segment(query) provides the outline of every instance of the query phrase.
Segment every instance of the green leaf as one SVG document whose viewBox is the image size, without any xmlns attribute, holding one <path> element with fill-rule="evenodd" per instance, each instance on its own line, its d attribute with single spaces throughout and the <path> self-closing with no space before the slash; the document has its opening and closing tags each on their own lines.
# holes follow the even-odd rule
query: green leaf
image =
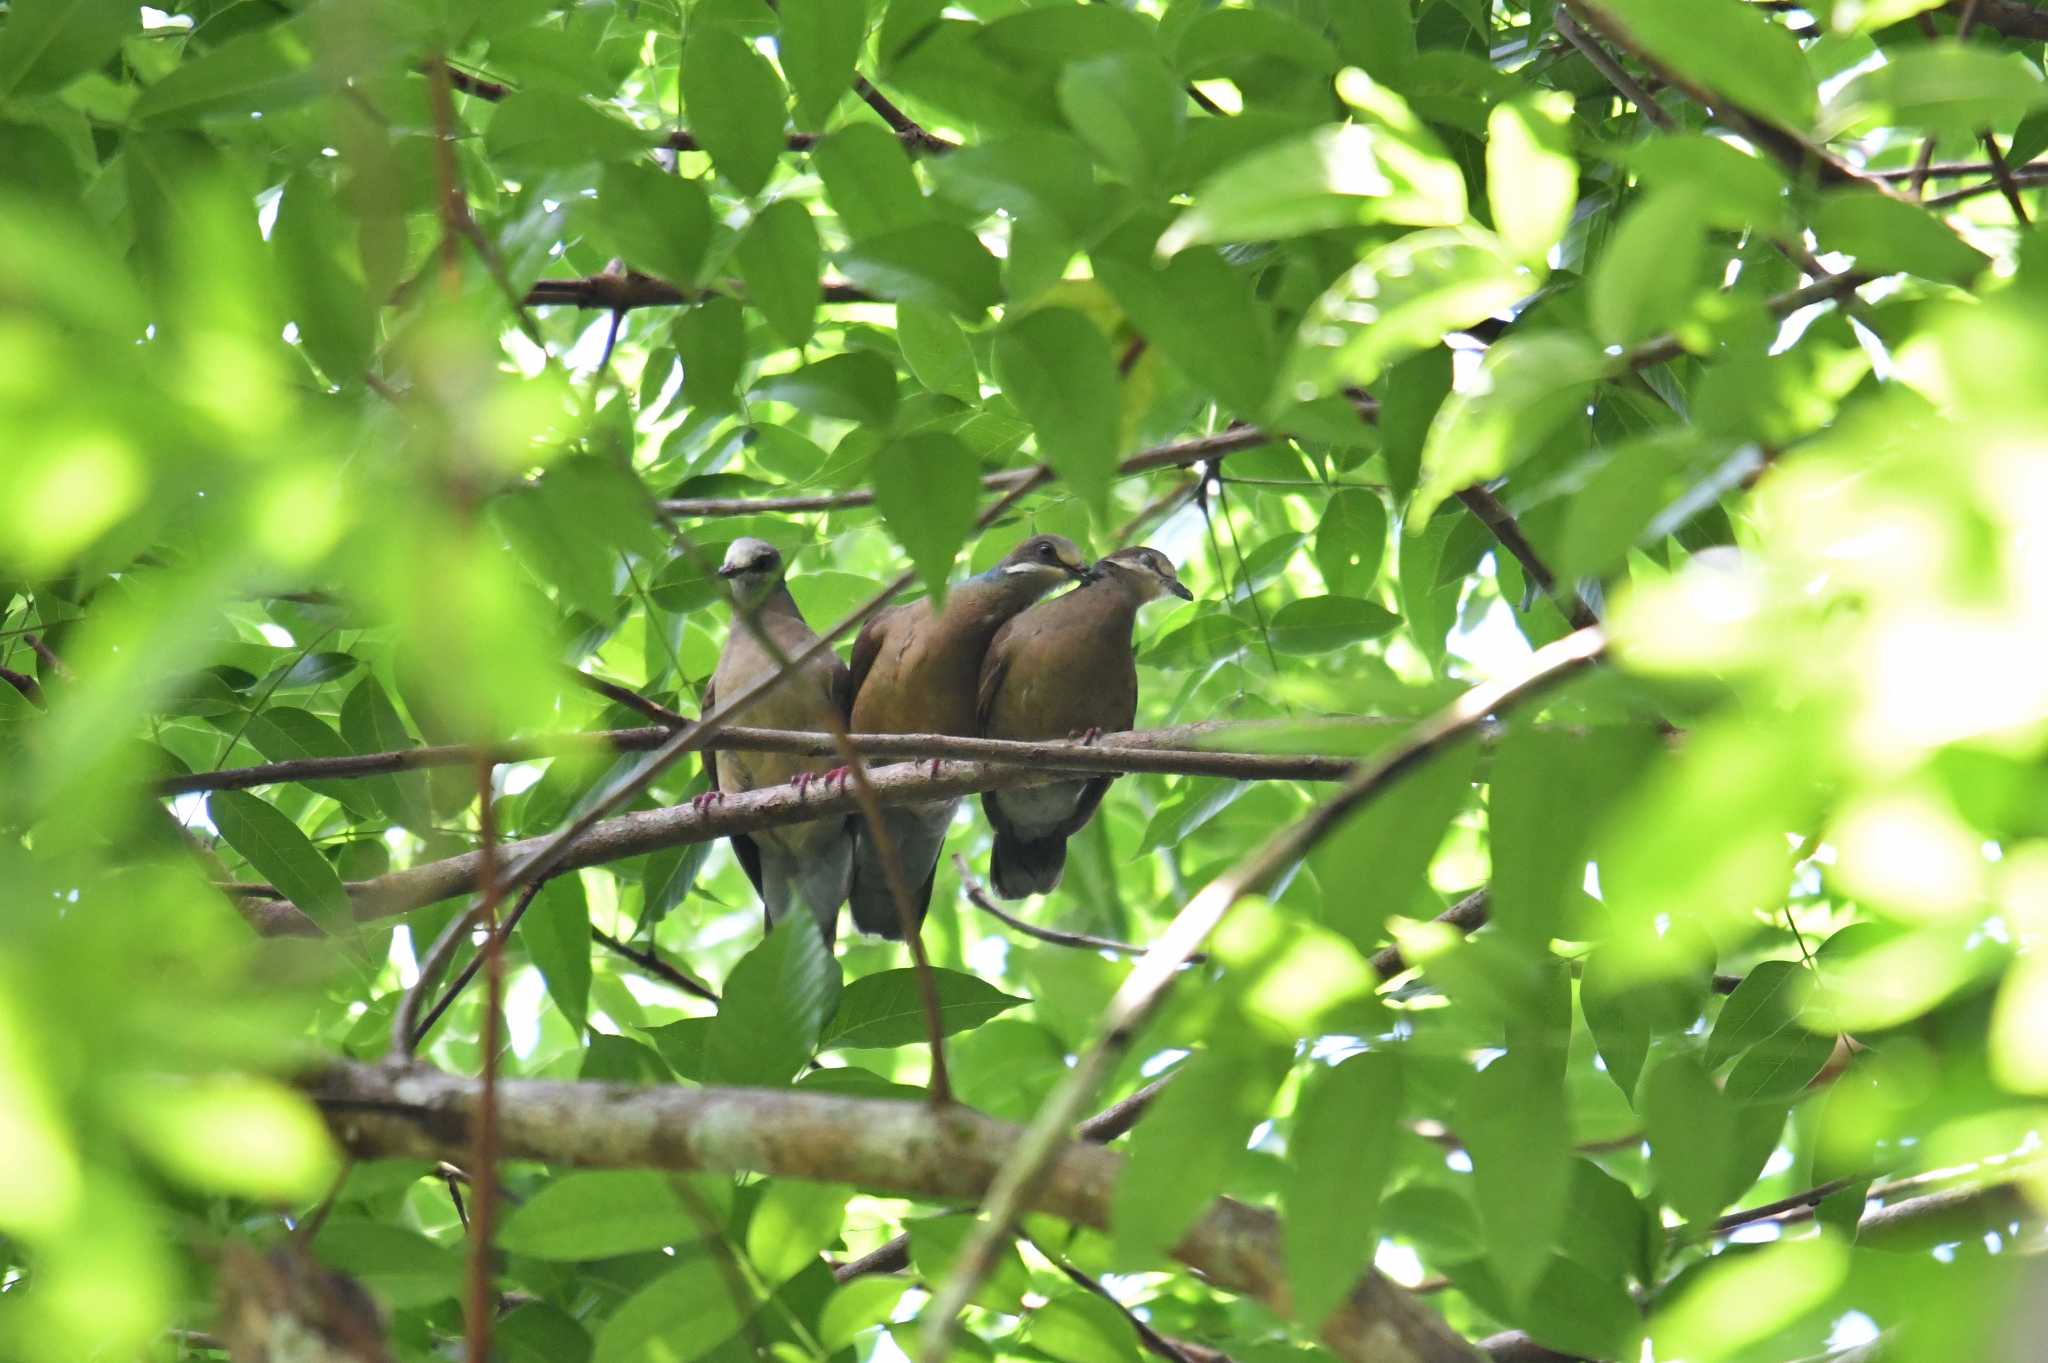
<svg viewBox="0 0 2048 1363">
<path fill-rule="evenodd" d="M 1687 429 L 1659 433 L 1603 451 L 1604 461 L 1570 500 L 1552 566 L 1562 580 L 1607 574 L 1622 565 L 1630 549 L 1643 540 L 1654 517 L 1674 500 L 1673 478 L 1719 448 L 1703 441 L 1697 432 Z"/>
<path fill-rule="evenodd" d="M 985 214 L 1003 213 L 1018 221 L 1052 229 L 1066 237 L 1076 237 L 1096 226 L 1101 215 L 1101 195 L 1094 182 L 1092 163 L 1081 143 L 1062 133 L 1034 132 L 956 151 L 933 163 L 930 172 L 937 194 Z"/>
<path fill-rule="evenodd" d="M 1599 946 L 1586 958 L 1580 986 L 1580 1004 L 1604 1066 L 1624 1096 L 1633 1104 L 1651 1036 L 1685 1030 L 1698 1018 L 1706 995 L 1711 958 L 1688 970 L 1682 962 L 1666 962 L 1640 944 L 1623 941 Z"/>
<path fill-rule="evenodd" d="M 1289 1064 L 1290 1050 L 1271 1048 L 1198 1051 L 1143 1117 L 1130 1138 L 1130 1155 L 1113 1192 L 1110 1218 L 1119 1266 L 1134 1269 L 1158 1261 L 1195 1221 L 1221 1189 L 1232 1165 L 1243 1155 L 1252 1130 L 1264 1114 Z"/>
<path fill-rule="evenodd" d="M 1641 1108 L 1651 1146 L 1651 1169 L 1661 1198 L 1688 1222 L 1709 1222 L 1732 1198 L 1730 1173 L 1739 1136 L 1734 1104 L 1718 1090 L 1697 1058 L 1681 1051 L 1661 1061 L 1644 1082 Z"/>
<path fill-rule="evenodd" d="M 827 1352 L 835 1354 L 851 1345 L 867 1330 L 888 1323 L 910 1285 L 907 1280 L 891 1275 L 876 1274 L 854 1278 L 839 1286 L 824 1305 L 818 1323 L 818 1340 Z"/>
<path fill-rule="evenodd" d="M 120 0 L 15 0 L 8 8 L 6 26 L 0 30 L 0 97 L 29 97 L 56 91 L 78 75 L 101 65 L 114 55 L 124 37 L 137 28 L 139 9 Z"/>
<path fill-rule="evenodd" d="M 1385 553 L 1389 523 L 1387 508 L 1378 495 L 1365 489 L 1345 488 L 1332 492 L 1313 536 L 1313 556 L 1326 588 L 1335 596 L 1364 597 L 1376 584 Z"/>
<path fill-rule="evenodd" d="M 1375 602 L 1353 597 L 1325 596 L 1297 600 L 1283 605 L 1272 617 L 1270 632 L 1273 649 L 1283 654 L 1313 654 L 1333 651 L 1363 640 L 1384 636 L 1398 626 L 1400 618 Z"/>
<path fill-rule="evenodd" d="M 733 1335 L 756 1307 L 750 1293 L 745 1301 L 735 1300 L 735 1293 L 747 1291 L 711 1254 L 701 1254 L 642 1287 L 612 1312 L 597 1333 L 592 1363 L 691 1363 Z M 808 915 L 795 916 L 809 922 Z"/>
<path fill-rule="evenodd" d="M 1489 799 L 1493 865 L 1490 917 L 1502 930 L 1537 948 L 1563 933 L 1566 907 L 1580 896 L 1593 835 L 1612 803 L 1628 791 L 1657 747 L 1647 731 L 1611 727 L 1592 730 L 1583 736 L 1514 724 L 1496 754 Z"/>
<path fill-rule="evenodd" d="M 207 798 L 209 816 L 224 840 L 284 896 L 330 932 L 345 931 L 352 923 L 350 899 L 336 871 L 292 820 L 259 798 L 242 791 L 214 791 Z"/>
<path fill-rule="evenodd" d="M 852 123 L 817 142 L 812 151 L 812 162 L 825 186 L 826 193 L 848 236 L 857 242 L 911 227 L 930 219 L 931 211 L 919 187 L 916 174 L 898 136 L 874 122 Z"/>
<path fill-rule="evenodd" d="M 1640 47 L 1659 63 L 1738 106 L 1796 131 L 1806 131 L 1813 123 L 1817 107 L 1816 80 L 1796 39 L 1784 28 L 1742 0 L 1692 0 L 1677 6 L 1665 0 L 1600 0 L 1595 15 L 1610 16 L 1618 32 L 1626 32 L 1631 47 Z"/>
<path fill-rule="evenodd" d="M 1701 186 L 1712 186 L 1712 193 L 1695 197 L 1695 204 L 1712 227 L 1730 231 L 1768 230 L 1785 218 L 1787 182 L 1783 173 L 1767 158 L 1746 152 L 1726 139 L 1699 134 L 1666 134 L 1640 143 L 1627 151 L 1627 163 L 1645 185 L 1653 189 L 1697 190 Z"/>
<path fill-rule="evenodd" d="M 1119 450 L 1122 402 L 1115 359 L 1107 340 L 1088 317 L 1069 308 L 1043 308 L 1007 323 L 997 336 L 994 349 L 994 373 L 1004 392 L 1036 430 L 1039 456 L 1100 516 L 1107 514 L 1109 485 Z"/>
<path fill-rule="evenodd" d="M 540 973 L 550 996 L 579 1038 L 585 1030 L 592 971 L 590 921 L 584 889 L 580 877 L 574 871 L 550 879 L 538 892 L 519 923 L 519 936 Z"/>
<path fill-rule="evenodd" d="M 1288 1145 L 1292 1176 L 1285 1193 L 1283 1222 L 1288 1273 L 1299 1321 L 1312 1327 L 1340 1304 L 1371 1263 L 1379 1238 L 1379 1197 L 1395 1162 L 1403 1105 L 1402 1074 L 1397 1060 L 1387 1053 L 1360 1053 L 1305 1083 Z"/>
<path fill-rule="evenodd" d="M 914 1219 L 907 1223 L 912 1269 L 925 1283 L 943 1283 L 979 1219 L 964 1213 Z M 1013 1241 L 1007 1241 L 998 1253 L 993 1267 L 971 1301 L 985 1309 L 1011 1314 L 1022 1314 L 1024 1295 L 1032 1290 L 1032 1280 Z"/>
<path fill-rule="evenodd" d="M 405 750 L 417 746 L 377 678 L 365 674 L 345 699 L 339 716 L 341 733 L 354 754 L 361 756 Z M 424 777 L 417 772 L 390 776 L 376 776 L 358 780 L 387 818 L 410 827 L 422 829 L 431 826 L 431 812 L 427 807 Z"/>
<path fill-rule="evenodd" d="M 1248 419 L 1263 412 L 1277 376 L 1277 348 L 1267 314 L 1254 295 L 1249 276 L 1227 264 L 1219 253 L 1206 249 L 1181 251 L 1160 270 L 1106 258 L 1095 261 L 1096 274 L 1146 341 L 1209 393 Z"/>
<path fill-rule="evenodd" d="M 709 22 L 690 24 L 683 47 L 680 80 L 689 127 L 718 170 L 742 195 L 753 196 L 764 188 L 785 146 L 785 93 L 773 66 L 732 29 Z"/>
<path fill-rule="evenodd" d="M 692 1199 L 704 1206 L 707 1196 L 679 1188 L 689 1178 L 711 1179 L 646 1170 L 574 1171 L 557 1177 L 512 1210 L 497 1233 L 496 1246 L 507 1253 L 552 1261 L 593 1260 L 696 1243 L 719 1230 L 715 1222 L 708 1227 L 692 1207 Z"/>
<path fill-rule="evenodd" d="M 325 77 L 314 67 L 312 48 L 297 24 L 284 23 L 241 34 L 180 65 L 138 96 L 129 113 L 137 123 L 157 127 L 190 126 L 207 117 L 278 113 L 311 99 L 325 87 Z"/>
<path fill-rule="evenodd" d="M 273 706 L 248 716 L 242 736 L 270 762 L 281 762 L 339 758 L 349 755 L 349 747 L 327 722 L 307 711 L 291 707 Z M 376 804 L 359 780 L 304 780 L 304 786 L 340 803 L 356 818 L 375 818 Z"/>
<path fill-rule="evenodd" d="M 402 1309 L 430 1306 L 453 1297 L 459 1291 L 463 1272 L 463 1255 L 402 1226 L 339 1215 L 330 1217 L 312 1240 L 313 1255 L 329 1267 L 348 1273 L 390 1307 Z"/>
<path fill-rule="evenodd" d="M 1589 281 L 1588 306 L 1595 333 L 1608 345 L 1630 345 L 1672 328 L 1689 313 L 1694 297 L 1706 280 L 1705 219 L 1699 204 L 1705 193 L 1695 185 L 1680 189 L 1655 190 L 1637 200 L 1615 230 Z"/>
<path fill-rule="evenodd" d="M 1844 86 L 1830 105 L 1826 122 L 1831 135 L 1854 127 L 1881 124 L 1891 127 L 1924 129 L 1948 136 L 1972 138 L 1984 127 L 2005 125 L 2018 116 L 2048 104 L 2048 88 L 2036 65 L 2019 55 L 1951 41 L 1887 48 L 1884 63 L 1861 72 Z"/>
<path fill-rule="evenodd" d="M 956 322 L 941 309 L 902 301 L 896 306 L 896 337 L 910 371 L 928 389 L 973 404 L 980 400 L 979 374 L 968 338 Z"/>
<path fill-rule="evenodd" d="M 1758 1043 L 1744 1054 L 1727 1078 L 1724 1091 L 1730 1099 L 1745 1102 L 1769 1103 L 1790 1101 L 1804 1092 L 1833 1056 L 1837 1038 L 1793 1027 Z"/>
<path fill-rule="evenodd" d="M 696 282 L 711 237 L 710 201 L 699 182 L 664 173 L 654 166 L 637 163 L 604 165 L 600 181 L 597 222 L 611 250 L 630 266 L 689 290 Z"/>
<path fill-rule="evenodd" d="M 1571 220 L 1578 199 L 1578 175 L 1569 130 L 1573 100 L 1561 90 L 1540 90 L 1494 106 L 1489 115 L 1486 157 L 1488 199 L 1494 227 L 1513 257 L 1534 269 L 1542 269 L 1550 250 L 1560 241 Z"/>
<path fill-rule="evenodd" d="M 1991 261 L 1919 206 L 1874 191 L 1847 189 L 1824 194 L 1813 219 L 1814 230 L 1823 247 L 1854 256 L 1859 268 L 1874 273 L 1905 272 L 1962 286 L 1989 267 Z"/>
<path fill-rule="evenodd" d="M 1481 381 L 1468 390 L 1450 394 L 1437 413 L 1422 447 L 1422 477 L 1404 523 L 1410 535 L 1419 530 L 1437 506 L 1461 489 L 1502 475 L 1571 422 L 1584 420 L 1587 397 L 1605 365 L 1600 355 L 1584 338 L 1569 333 L 1555 332 L 1509 337 L 1490 346 L 1480 368 Z"/>
<path fill-rule="evenodd" d="M 815 328 L 816 311 L 822 299 L 820 248 L 815 225 L 803 203 L 793 197 L 774 201 L 755 216 L 735 247 L 734 258 L 747 291 L 747 300 L 760 310 L 779 336 L 790 345 L 800 347 L 809 341 Z"/>
<path fill-rule="evenodd" d="M 790 372 L 761 379 L 752 391 L 755 398 L 784 402 L 813 414 L 885 429 L 891 425 L 898 403 L 897 378 L 889 361 L 874 351 L 852 351 L 830 356 Z"/>
<path fill-rule="evenodd" d="M 1403 141 L 1389 131 L 1355 123 L 1329 126 L 1273 145 L 1223 167 L 1197 188 L 1193 203 L 1160 238 L 1158 251 L 1169 256 L 1192 245 L 1293 237 L 1324 230 L 1384 222 L 1418 226 L 1456 226 L 1466 219 L 1464 176 L 1425 132 Z"/>
<path fill-rule="evenodd" d="M 1335 48 L 1323 35 L 1282 11 L 1247 9 L 1209 9 L 1185 25 L 1175 49 L 1175 61 L 1184 74 L 1196 79 L 1228 75 L 1248 58 L 1269 57 L 1288 61 L 1314 73 L 1328 75 L 1340 64 Z"/>
<path fill-rule="evenodd" d="M 1452 389 L 1453 366 L 1450 348 L 1439 344 L 1392 365 L 1378 391 L 1380 399 L 1379 427 L 1396 508 L 1404 505 L 1418 483 L 1423 449 L 1433 422 Z"/>
<path fill-rule="evenodd" d="M 831 1048 L 901 1046 L 926 1041 L 927 1027 L 915 970 L 906 968 L 885 971 L 857 979 L 845 989 L 837 1011 L 821 1042 Z M 936 967 L 931 971 L 936 989 L 941 1032 L 949 1036 L 970 1029 L 1027 1000 L 998 990 L 978 977 Z"/>
<path fill-rule="evenodd" d="M 852 1189 L 828 1183 L 813 1183 L 792 1179 L 770 1180 L 749 1219 L 746 1237 L 746 1255 L 766 1283 L 778 1286 L 819 1261 L 821 1253 L 838 1241 Z"/>
<path fill-rule="evenodd" d="M 1186 96 L 1164 61 L 1148 53 L 1128 51 L 1091 56 L 1062 64 L 1057 90 L 1059 105 L 1071 130 L 1090 146 L 1100 160 L 1133 185 L 1149 185 L 1159 176 L 1178 143 L 1185 117 Z"/>
<path fill-rule="evenodd" d="M 1026 1317 L 1023 1339 L 1030 1347 L 1059 1363 L 1135 1363 L 1139 1355 L 1138 1333 L 1125 1313 L 1114 1302 L 1090 1292 L 1075 1290 L 1054 1295 Z"/>
<path fill-rule="evenodd" d="M 575 1318 L 546 1302 L 528 1301 L 514 1308 L 498 1320 L 493 1327 L 493 1346 L 503 1350 L 505 1363 L 587 1363 L 594 1343 Z"/>
<path fill-rule="evenodd" d="M 1773 960 L 1755 965 L 1723 1004 L 1708 1040 L 1704 1063 L 1711 1069 L 1717 1069 L 1753 1046 L 1793 1026 L 1813 991 L 1813 973 L 1799 962 Z"/>
<path fill-rule="evenodd" d="M 798 126 L 808 129 L 822 128 L 834 108 L 850 88 L 867 21 L 866 0 L 782 0 L 777 9 L 781 23 L 777 50 L 782 69 L 795 99 Z"/>
<path fill-rule="evenodd" d="M 713 295 L 691 307 L 676 322 L 671 333 L 683 367 L 683 396 L 689 405 L 712 411 L 729 411 L 737 408 L 737 388 L 746 360 L 744 315 L 740 303 L 724 295 Z"/>
<path fill-rule="evenodd" d="M 893 440 L 876 454 L 873 469 L 875 505 L 891 535 L 905 548 L 935 602 L 942 602 L 954 560 L 974 525 L 981 486 L 972 454 L 956 436 L 928 430 Z"/>
<path fill-rule="evenodd" d="M 1571 1135 L 1561 1076 L 1536 1051 L 1512 1050 L 1483 1069 L 1468 1091 L 1456 1124 L 1470 1154 L 1490 1265 L 1514 1300 L 1526 1299 L 1542 1274 L 1565 1221 L 1571 1174 Z"/>
<path fill-rule="evenodd" d="M 952 223 L 929 221 L 861 240 L 840 255 L 838 264 L 851 281 L 883 298 L 913 302 L 948 310 L 970 321 L 978 321 L 1001 298 L 1001 266 L 970 230 Z"/>
<path fill-rule="evenodd" d="M 1390 914 L 1407 914 L 1425 887 L 1425 872 L 1453 816 L 1471 800 L 1470 783 L 1477 758 L 1477 748 L 1463 743 L 1445 751 L 1403 775 L 1360 810 L 1351 813 L 1309 856 L 1322 897 L 1322 922 L 1345 936 L 1361 954 L 1370 955 L 1380 945 L 1382 924 Z"/>
<path fill-rule="evenodd" d="M 293 319 L 307 352 L 334 383 L 346 386 L 357 382 L 370 361 L 378 312 L 368 297 L 355 251 L 356 223 L 347 216 L 323 176 L 304 172 L 286 181 L 272 234 Z"/>
<path fill-rule="evenodd" d="M 789 914 L 735 966 L 725 982 L 719 1011 L 705 1041 L 705 1069 L 709 1083 L 774 1086 L 786 1085 L 814 1055 L 825 1026 L 837 1008 L 841 990 L 839 962 L 826 950 L 815 919 L 809 914 Z"/>
<path fill-rule="evenodd" d="M 650 135 L 617 118 L 604 113 L 582 99 L 548 91 L 530 91 L 511 95 L 496 106 L 484 134 L 484 146 L 493 163 L 511 174 L 527 175 L 607 161 L 626 161 L 644 154 L 654 141 Z"/>
<path fill-rule="evenodd" d="M 1413 353 L 1441 346 L 1445 335 L 1504 312 L 1535 290 L 1536 279 L 1506 256 L 1491 235 L 1470 227 L 1416 232 L 1374 249 L 1358 264 L 1338 277 L 1312 304 L 1302 319 L 1288 366 L 1288 391 L 1330 393 L 1349 386 L 1375 383 L 1387 369 Z"/>
</svg>

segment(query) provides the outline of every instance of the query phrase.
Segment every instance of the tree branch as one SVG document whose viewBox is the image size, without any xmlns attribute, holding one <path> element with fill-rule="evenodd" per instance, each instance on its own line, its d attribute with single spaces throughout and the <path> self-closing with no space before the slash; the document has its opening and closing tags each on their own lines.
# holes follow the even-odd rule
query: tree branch
<svg viewBox="0 0 2048 1363">
<path fill-rule="evenodd" d="M 1104 951 L 1127 956 L 1141 956 L 1147 948 L 1095 936 L 1041 927 L 1022 920 L 1008 913 L 993 899 L 973 874 L 964 854 L 955 853 L 954 860 L 964 897 L 973 905 L 1013 930 L 1025 936 L 1054 945 L 1093 951 Z M 1203 957 L 1190 957 L 1190 964 L 1198 963 Z"/>
<path fill-rule="evenodd" d="M 511 1080 L 498 1086 L 501 1158 L 541 1160 L 557 1166 L 748 1172 L 855 1186 L 938 1202 L 967 1203 L 979 1197 L 1022 1139 L 1019 1129 L 956 1106 L 939 1113 L 926 1105 L 784 1090 L 663 1087 Z M 357 1156 L 444 1159 L 462 1152 L 479 1097 L 477 1081 L 426 1070 L 337 1062 L 300 1080 L 341 1143 Z M 1466 1363 L 1476 1356 L 1437 1317 L 1370 1270 L 1350 1297 L 1320 1328 L 1324 1343 L 1351 1363 Z M 1283 1316 L 1291 1310 L 1278 1221 L 1271 1212 L 1220 1198 L 1171 1253 L 1223 1289 L 1252 1295 Z M 1104 1229 L 1122 1158 L 1092 1145 L 1067 1143 L 1057 1149 L 1029 1207 L 1083 1226 Z"/>
<path fill-rule="evenodd" d="M 1284 435 L 1249 426 L 1237 426 L 1215 434 L 1146 449 L 1119 464 L 1114 475 L 1121 477 L 1169 467 L 1185 467 L 1218 459 L 1235 452 L 1256 448 L 1284 439 Z M 678 516 L 707 517 L 829 510 L 872 505 L 875 497 L 871 489 L 862 489 L 838 493 L 766 498 L 668 499 L 659 504 L 666 513 Z M 1002 471 L 983 476 L 981 485 L 988 490 L 1004 490 L 1024 486 L 1032 489 L 1050 480 L 1039 469 Z M 1361 412 L 1376 412 L 1376 406 L 1362 405 Z"/>
<path fill-rule="evenodd" d="M 1186 745 L 1236 734 L 1301 730 L 1299 722 L 1261 721 L 1212 721 L 1163 729 L 1106 735 L 1090 746 L 1069 740 L 1028 741 L 964 738 L 942 735 L 850 735 L 852 749 L 866 758 L 889 761 L 942 758 L 1055 768 L 1061 771 L 1153 772 L 1252 779 L 1337 780 L 1348 774 L 1353 764 L 1344 758 L 1196 749 Z M 447 745 L 341 757 L 300 759 L 163 778 L 155 789 L 163 796 L 218 789 L 239 789 L 301 781 L 344 779 L 464 764 L 483 756 L 495 763 L 512 763 L 594 751 L 643 752 L 657 748 L 679 725 L 577 733 L 483 745 Z M 732 726 L 704 742 L 704 751 L 743 750 L 824 756 L 838 751 L 830 733 Z M 1402 726 L 1398 717 L 1331 717 L 1322 722 L 1333 730 Z"/>
<path fill-rule="evenodd" d="M 568 279 L 541 279 L 530 286 L 522 301 L 527 306 L 570 306 L 621 313 L 641 308 L 688 305 L 728 290 L 711 288 L 688 290 L 638 271 L 629 270 L 619 274 L 600 274 Z M 850 283 L 840 280 L 823 281 L 823 302 L 840 304 L 884 301 Z"/>
</svg>

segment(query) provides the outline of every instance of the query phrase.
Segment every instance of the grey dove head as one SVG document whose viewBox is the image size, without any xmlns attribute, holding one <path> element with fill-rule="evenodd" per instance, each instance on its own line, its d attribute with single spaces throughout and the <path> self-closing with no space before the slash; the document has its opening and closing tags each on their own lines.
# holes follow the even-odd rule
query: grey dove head
<svg viewBox="0 0 2048 1363">
<path fill-rule="evenodd" d="M 1091 580 L 1114 579 L 1137 593 L 1140 601 L 1148 601 L 1169 594 L 1185 600 L 1193 600 L 1193 593 L 1178 578 L 1172 562 L 1160 552 L 1145 545 L 1116 550 L 1098 561 L 1090 575 Z"/>
<path fill-rule="evenodd" d="M 784 557 L 775 546 L 759 538 L 743 537 L 732 542 L 717 574 L 729 583 L 734 598 L 742 604 L 756 604 L 780 583 L 784 569 Z"/>
<path fill-rule="evenodd" d="M 1041 590 L 1047 589 L 1063 577 L 1085 581 L 1090 566 L 1070 539 L 1054 534 L 1033 535 L 1019 544 L 996 565 L 994 571 L 1004 576 L 1030 576 L 1046 584 Z"/>
</svg>

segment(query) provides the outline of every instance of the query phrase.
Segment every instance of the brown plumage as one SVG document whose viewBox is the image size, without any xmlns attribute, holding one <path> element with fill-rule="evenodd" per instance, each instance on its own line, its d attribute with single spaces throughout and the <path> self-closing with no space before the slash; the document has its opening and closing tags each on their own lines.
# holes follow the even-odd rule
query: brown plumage
<svg viewBox="0 0 2048 1363">
<path fill-rule="evenodd" d="M 1136 716 L 1137 678 L 1131 635 L 1141 605 L 1166 594 L 1193 599 L 1164 555 L 1147 547 L 1119 550 L 1099 561 L 1084 586 L 1024 611 L 998 630 L 983 661 L 978 691 L 978 730 L 986 738 L 1041 740 L 1128 729 Z M 1066 841 L 1090 819 L 1113 776 L 983 794 L 982 804 L 995 835 L 989 880 L 996 893 L 1008 899 L 1048 892 L 1058 884 L 1064 865 Z"/>
<path fill-rule="evenodd" d="M 926 600 L 895 607 L 870 619 L 853 647 L 851 730 L 869 733 L 934 733 L 971 737 L 976 731 L 976 698 L 983 656 L 996 630 L 1063 580 L 1083 577 L 1088 570 L 1075 545 L 1056 534 L 1028 538 L 990 570 L 951 588 L 940 611 Z M 936 864 L 958 800 L 945 800 L 923 805 L 900 806 L 885 812 L 886 825 L 912 895 L 919 922 L 929 903 Z M 874 840 L 863 831 L 857 842 L 849 899 L 855 923 L 864 931 L 887 937 L 901 937 L 901 923 Z"/>
</svg>

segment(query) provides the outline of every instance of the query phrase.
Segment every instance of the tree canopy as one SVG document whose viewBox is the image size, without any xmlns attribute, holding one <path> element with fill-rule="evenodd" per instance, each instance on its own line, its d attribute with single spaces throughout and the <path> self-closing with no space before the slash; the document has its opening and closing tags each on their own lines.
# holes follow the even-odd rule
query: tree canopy
<svg viewBox="0 0 2048 1363">
<path fill-rule="evenodd" d="M 1888 1361 L 2008 1357 L 2035 1267 L 2048 1052 L 2048 456 L 2047 12 L 2029 0 L 206 0 L 8 0 L 0 45 L 0 1359 L 502 1359 L 512 1363 L 938 1362 L 1433 1363 L 1464 1358 L 1787 1361 L 1864 1345 Z M 1195 594 L 1140 615 L 1135 733 L 1021 746 L 750 730 L 749 694 L 703 696 L 733 615 L 715 567 L 736 537 L 775 544 L 806 619 L 839 648 L 884 603 L 942 593 L 1034 532 L 1163 551 Z M 1082 772 L 1118 774 L 1050 896 L 1004 905 L 987 892 L 988 827 L 971 799 L 952 828 L 920 948 L 763 917 L 727 835 Z M 853 780 L 704 801 L 703 749 L 749 742 L 859 758 Z"/>
</svg>

